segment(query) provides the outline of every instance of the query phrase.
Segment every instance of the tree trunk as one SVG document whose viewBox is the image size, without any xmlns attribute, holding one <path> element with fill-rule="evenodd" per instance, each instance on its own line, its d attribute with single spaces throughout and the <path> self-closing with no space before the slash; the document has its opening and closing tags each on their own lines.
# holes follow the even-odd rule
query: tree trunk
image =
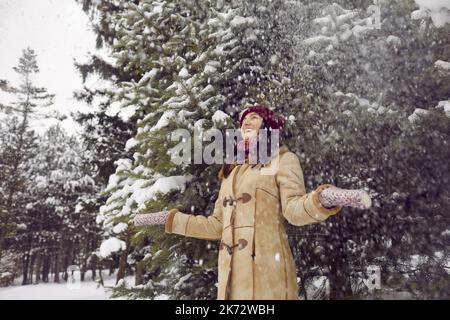
<svg viewBox="0 0 450 320">
<path fill-rule="evenodd" d="M 99 275 L 100 283 L 103 287 L 104 285 L 104 283 L 102 274 L 102 270 L 103 269 L 99 268 Z"/>
<path fill-rule="evenodd" d="M 59 255 L 58 253 L 55 257 L 54 270 L 54 281 L 55 283 L 59 283 L 60 282 L 59 271 Z"/>
<path fill-rule="evenodd" d="M 119 280 L 124 278 L 125 277 L 126 267 L 126 263 L 128 254 L 127 250 L 124 250 L 120 256 L 119 267 L 116 279 L 116 285 L 119 281 Z"/>
<path fill-rule="evenodd" d="M 3 230 L 0 229 L 0 259 L 1 259 L 3 252 L 3 245 L 4 239 Z M 3 225 L 4 223 L 0 220 L 0 221 Z"/>
<path fill-rule="evenodd" d="M 92 273 L 91 275 L 91 279 L 95 281 L 96 277 L 96 266 L 94 265 L 91 269 Z"/>
<path fill-rule="evenodd" d="M 36 273 L 35 271 L 36 277 L 35 282 L 38 283 L 42 282 L 41 281 L 41 276 L 42 260 L 42 256 L 41 254 L 37 254 L 36 263 Z"/>
<path fill-rule="evenodd" d="M 54 275 L 54 261 L 53 263 L 54 256 L 51 256 L 49 260 L 49 280 L 50 282 L 50 278 Z"/>
<path fill-rule="evenodd" d="M 64 231 L 62 225 L 60 231 L 61 232 L 60 237 L 60 239 L 58 251 L 55 258 L 55 271 L 54 269 L 55 275 L 55 282 L 59 283 L 60 281 L 60 277 L 59 273 L 60 269 L 60 265 L 59 264 L 61 260 L 64 264 L 64 261 L 62 260 L 64 256 L 64 243 L 65 245 Z"/>
<path fill-rule="evenodd" d="M 330 270 L 330 274 L 329 278 L 330 284 L 330 300 L 339 300 L 347 298 L 352 295 L 351 284 L 347 275 L 342 268 L 332 266 Z"/>
<path fill-rule="evenodd" d="M 119 264 L 119 268 L 116 280 L 116 285 L 119 281 L 119 280 L 124 278 L 125 276 L 126 269 L 127 263 L 127 259 L 129 251 L 129 242 L 130 236 L 131 235 L 127 234 L 126 239 L 126 249 L 124 250 L 123 251 L 120 257 Z"/>
<path fill-rule="evenodd" d="M 49 281 L 50 263 L 50 256 L 46 255 L 43 257 L 42 270 L 42 281 L 46 283 L 50 282 Z"/>
<path fill-rule="evenodd" d="M 94 254 L 90 257 L 89 261 L 90 261 L 88 266 L 91 270 L 91 279 L 95 281 L 96 277 L 96 271 L 97 267 L 100 268 L 98 261 L 98 257 Z"/>
<path fill-rule="evenodd" d="M 31 257 L 29 268 L 29 283 L 32 284 L 33 282 L 33 277 L 35 261 L 36 257 L 34 253 Z"/>
<path fill-rule="evenodd" d="M 139 285 L 143 284 L 143 275 L 144 271 L 142 267 L 141 268 L 139 264 L 136 264 L 135 282 L 135 285 Z"/>
<path fill-rule="evenodd" d="M 115 270 L 114 265 L 114 261 L 111 261 L 109 267 L 109 276 L 113 275 L 113 274 Z"/>
<path fill-rule="evenodd" d="M 308 296 L 307 294 L 305 282 L 306 282 L 305 276 L 301 276 L 303 277 L 300 277 L 300 289 L 303 294 L 305 298 L 305 300 L 308 300 Z"/>
<path fill-rule="evenodd" d="M 27 285 L 28 283 L 28 277 L 29 259 L 29 253 L 24 254 L 23 263 L 22 267 L 23 269 L 22 275 L 23 273 L 22 285 Z"/>
<path fill-rule="evenodd" d="M 67 281 L 68 279 L 68 275 L 69 277 L 67 270 L 69 265 L 68 262 L 68 258 L 67 254 L 64 255 L 63 264 L 63 277 L 64 281 Z"/>
</svg>

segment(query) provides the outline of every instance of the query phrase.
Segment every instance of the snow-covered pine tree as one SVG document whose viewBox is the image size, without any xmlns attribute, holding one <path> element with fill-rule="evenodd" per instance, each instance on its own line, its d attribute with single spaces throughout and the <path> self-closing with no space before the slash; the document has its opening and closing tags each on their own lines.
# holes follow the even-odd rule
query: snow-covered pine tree
<svg viewBox="0 0 450 320">
<path fill-rule="evenodd" d="M 178 166 L 171 162 L 169 150 L 177 143 L 170 142 L 170 132 L 175 129 L 184 128 L 192 133 L 195 127 L 204 129 L 224 125 L 222 113 L 218 109 L 223 100 L 214 84 L 211 74 L 214 67 L 214 48 L 208 40 L 207 25 L 203 22 L 205 14 L 201 8 L 197 8 L 188 2 L 173 1 L 154 3 L 144 1 L 137 6 L 131 5 L 122 18 L 123 24 L 118 33 L 121 37 L 115 43 L 117 63 L 127 70 L 137 67 L 146 71 L 138 82 L 123 83 L 117 94 L 118 99 L 125 105 L 133 104 L 141 119 L 138 123 L 138 134 L 127 143 L 127 147 L 134 150 L 134 161 L 125 159 L 120 161 L 116 173 L 111 178 L 107 192 L 112 194 L 99 217 L 113 236 L 114 227 L 128 223 L 131 216 L 138 211 L 149 212 L 177 206 L 188 211 L 204 212 L 210 206 L 212 195 L 218 190 L 209 187 L 208 182 L 216 183 L 217 168 L 191 164 L 183 167 Z M 137 268 L 144 268 L 154 279 L 168 277 L 159 273 L 177 260 L 177 254 L 203 250 L 209 245 L 201 241 L 181 241 L 174 236 L 169 242 L 172 247 L 175 241 L 183 246 L 178 253 L 174 250 L 168 250 L 168 244 L 164 245 L 167 238 L 161 238 L 161 230 L 150 229 L 140 233 L 135 246 L 145 254 L 159 252 L 162 260 L 154 259 L 140 261 Z M 186 269 L 198 268 L 197 277 L 202 273 L 202 267 L 197 265 L 192 257 L 182 266 Z M 194 178 L 207 184 L 197 188 L 191 188 L 185 192 L 186 182 L 195 183 Z M 169 282 L 178 281 L 180 276 L 172 272 Z M 122 265 L 117 279 L 123 278 L 125 266 Z M 193 196 L 197 198 L 195 207 L 191 207 Z M 130 239 L 128 235 L 121 237 L 122 242 Z M 112 238 L 104 245 L 103 249 L 113 242 Z M 153 242 L 153 248 L 148 247 L 149 241 Z M 155 290 L 149 291 L 148 295 L 154 295 Z M 127 230 L 122 230 L 118 233 L 126 234 Z M 205 286 L 207 292 L 212 291 Z M 122 257 L 122 263 L 127 261 Z M 210 282 L 209 287 L 214 288 Z M 198 195 L 203 192 L 203 197 Z"/>
<path fill-rule="evenodd" d="M 292 47 L 288 45 L 290 39 L 286 32 L 286 25 L 290 22 L 284 17 L 293 8 L 284 1 L 260 1 L 256 2 L 240 1 L 233 1 L 229 2 L 217 1 L 217 6 L 222 10 L 211 17 L 208 23 L 214 32 L 210 35 L 218 42 L 216 50 L 218 57 L 219 65 L 217 69 L 220 75 L 219 83 L 221 92 L 225 99 L 224 110 L 234 118 L 242 110 L 244 105 L 250 103 L 262 103 L 274 108 L 279 112 L 284 113 L 282 98 L 289 86 L 289 77 L 291 73 L 291 60 L 293 56 Z M 273 15 L 273 11 L 278 13 Z"/>
<path fill-rule="evenodd" d="M 68 136 L 58 124 L 49 128 L 45 134 L 40 138 L 38 150 L 31 161 L 28 173 L 30 184 L 27 189 L 26 203 L 18 222 L 23 228 L 15 235 L 12 249 L 22 256 L 23 284 L 32 283 L 34 274 L 37 281 L 49 282 L 49 273 L 54 273 L 54 281 L 59 283 L 62 271 L 65 281 L 67 277 L 67 266 L 72 265 L 79 265 L 84 272 L 89 256 L 97 249 L 99 237 L 99 229 L 95 222 L 94 212 L 88 208 L 91 196 L 97 193 L 95 184 L 83 162 L 81 148 L 79 142 L 73 137 Z"/>
<path fill-rule="evenodd" d="M 1 104 L 2 119 L 6 133 L 2 138 L 2 174 L 4 178 L 0 180 L 2 191 L 0 210 L 0 258 L 4 249 L 4 243 L 9 234 L 16 228 L 15 219 L 19 216 L 22 209 L 20 197 L 23 193 L 28 182 L 27 169 L 27 162 L 34 156 L 34 133 L 30 128 L 30 120 L 43 115 L 39 112 L 52 104 L 54 95 L 48 93 L 46 88 L 35 86 L 33 76 L 39 72 L 36 55 L 32 48 L 23 49 L 22 55 L 19 59 L 19 64 L 12 69 L 18 74 L 20 81 L 18 86 L 11 85 L 7 80 L 1 80 L 0 89 L 11 96 L 10 101 Z"/>
<path fill-rule="evenodd" d="M 14 264 L 14 270 L 9 270 L 15 277 L 17 274 L 16 264 L 20 259 L 20 255 L 16 253 L 16 249 L 14 245 L 14 239 L 19 231 L 24 227 L 20 221 L 23 217 L 23 212 L 27 199 L 27 190 L 31 183 L 29 178 L 30 164 L 31 159 L 35 156 L 37 148 L 36 137 L 33 131 L 28 130 L 24 132 L 23 127 L 23 121 L 17 117 L 13 116 L 7 116 L 2 119 L 1 124 L 0 151 L 0 219 L 0 232 L 2 248 L 0 259 L 5 255 L 5 259 L 7 259 Z M 5 284 L 10 282 L 5 280 Z"/>
<path fill-rule="evenodd" d="M 135 124 L 137 120 L 128 112 L 123 113 L 124 109 L 117 109 L 117 102 L 114 98 L 118 84 L 142 77 L 141 70 L 132 70 L 124 71 L 120 65 L 116 65 L 115 60 L 111 57 L 94 53 L 89 55 L 88 61 L 83 62 L 75 61 L 75 66 L 81 75 L 84 85 L 83 89 L 75 93 L 76 98 L 88 104 L 92 109 L 87 113 L 79 113 L 74 115 L 75 119 L 84 127 L 81 137 L 85 159 L 92 169 L 93 177 L 97 186 L 103 190 L 107 186 L 110 175 L 114 173 L 116 169 L 115 161 L 125 158 L 132 158 L 132 153 L 125 149 L 125 144 L 135 133 Z M 97 48 L 106 53 L 110 51 L 117 36 L 119 12 L 123 12 L 129 1 L 113 1 L 107 0 L 97 1 L 84 0 L 78 1 L 84 10 L 89 16 L 95 33 L 97 37 Z M 88 260 L 95 276 L 95 267 L 100 262 L 98 267 L 107 262 L 111 274 L 119 263 L 117 259 L 99 262 L 100 252 L 98 252 Z M 97 212 L 107 199 L 106 195 L 98 193 L 95 200 L 91 199 L 89 209 Z"/>
<path fill-rule="evenodd" d="M 302 294 L 315 276 L 327 275 L 330 280 L 330 298 L 340 298 L 360 292 L 359 283 L 366 266 L 372 263 L 381 265 L 388 276 L 387 284 L 396 285 L 394 269 L 414 255 L 432 252 L 442 252 L 438 264 L 425 263 L 439 271 L 433 275 L 429 268 L 417 282 L 423 288 L 425 276 L 441 275 L 447 254 L 441 236 L 445 237 L 444 224 L 436 224 L 442 212 L 432 207 L 448 208 L 448 195 L 442 191 L 447 176 L 439 159 L 437 144 L 426 144 L 419 138 L 448 141 L 445 115 L 447 92 L 446 72 L 448 33 L 444 26 L 439 29 L 422 28 L 416 21 L 411 21 L 411 12 L 416 9 L 412 1 L 390 2 L 381 0 L 381 29 L 368 26 L 372 14 L 366 10 L 374 2 L 330 1 L 299 2 L 287 1 L 268 1 L 262 5 L 240 1 L 214 3 L 215 9 L 193 8 L 183 1 L 154 2 L 136 1 L 131 5 L 118 1 L 100 1 L 101 34 L 112 45 L 118 62 L 114 68 L 122 77 L 112 91 L 121 103 L 135 109 L 133 121 L 137 124 L 137 135 L 127 143 L 127 150 L 135 155 L 117 161 L 117 170 L 110 180 L 107 205 L 101 210 L 98 221 L 104 224 L 109 240 L 102 248 L 105 254 L 124 248 L 120 278 L 124 277 L 127 263 L 136 271 L 136 287 L 120 286 L 115 293 L 144 297 L 164 296 L 174 298 L 215 298 L 212 286 L 215 276 L 201 268 L 215 264 L 213 250 L 205 250 L 205 242 L 164 236 L 161 226 L 134 230 L 128 226 L 133 213 L 157 211 L 163 208 L 177 207 L 187 212 L 209 213 L 217 186 L 211 170 L 200 173 L 197 166 L 176 167 L 168 160 L 171 146 L 166 135 L 176 128 L 193 129 L 194 124 L 210 127 L 207 116 L 221 109 L 234 116 L 244 102 L 266 102 L 289 118 L 287 141 L 292 150 L 300 155 L 308 191 L 324 181 L 348 188 L 367 188 L 375 198 L 374 207 L 364 214 L 348 209 L 324 224 L 290 229 L 290 239 L 300 272 Z M 429 198 L 426 211 L 434 217 L 417 229 L 414 220 L 418 214 L 411 205 Z M 433 108 L 439 103 L 440 107 L 432 112 L 431 122 L 409 121 L 408 116 L 417 107 Z M 200 107 L 205 100 L 216 95 L 220 104 L 208 113 Z M 199 183 L 181 194 L 173 188 L 184 184 L 186 176 Z M 203 76 L 196 76 L 207 70 L 217 70 L 209 74 L 208 83 L 215 91 L 201 93 L 196 88 L 206 88 Z M 419 181 L 422 189 L 431 182 L 436 186 L 430 194 L 415 190 L 413 184 Z M 420 164 L 427 154 L 437 156 L 433 166 L 425 167 Z M 102 9 L 101 3 L 114 3 L 114 10 Z M 296 33 L 299 45 L 289 48 Z M 158 28 L 160 21 L 165 21 L 168 27 Z M 171 184 L 174 174 L 182 180 Z M 189 57 L 187 45 L 191 45 L 193 54 Z M 193 204 L 199 193 L 205 196 Z M 424 112 L 416 112 L 415 117 L 422 117 Z M 405 226 L 402 217 L 412 222 Z M 203 264 L 192 261 L 202 257 Z M 409 139 L 417 139 L 418 148 Z M 426 241 L 425 234 L 435 234 Z M 407 159 L 404 154 L 416 155 Z"/>
<path fill-rule="evenodd" d="M 84 84 L 83 90 L 76 92 L 75 97 L 91 106 L 91 110 L 86 114 L 79 113 L 74 115 L 77 122 L 81 124 L 84 129 L 81 135 L 83 150 L 86 160 L 92 168 L 93 177 L 98 187 L 102 190 L 106 188 L 110 175 L 114 173 L 116 169 L 115 162 L 120 159 L 132 158 L 132 153 L 125 149 L 125 144 L 136 132 L 135 124 L 137 120 L 131 112 L 121 112 L 126 110 L 117 108 L 115 97 L 116 93 L 115 89 L 120 83 L 142 78 L 142 70 L 123 70 L 122 66 L 118 65 L 112 57 L 94 53 L 89 55 L 88 61 L 83 62 L 75 61 L 75 66 L 80 73 Z M 78 2 L 82 5 L 83 10 L 89 15 L 95 33 L 97 37 L 97 48 L 107 53 L 111 51 L 119 29 L 118 23 L 119 13 L 123 12 L 130 1 L 117 1 L 103 0 L 99 1 L 83 0 Z M 94 199 L 90 200 L 89 210 L 98 212 L 100 206 L 105 203 L 107 196 L 99 192 Z M 88 260 L 95 276 L 95 268 L 101 253 L 99 251 Z M 118 265 L 118 258 L 107 261 L 103 261 L 99 266 L 105 262 L 109 264 L 110 274 Z"/>
<path fill-rule="evenodd" d="M 277 98 L 270 95 L 274 86 L 279 86 L 283 78 L 275 55 L 258 36 L 269 30 L 271 25 L 257 15 L 259 11 L 263 12 L 260 16 L 269 17 L 268 12 L 263 6 L 243 8 L 240 2 L 223 5 L 218 2 L 215 7 L 207 9 L 194 7 L 189 2 L 177 1 L 148 4 L 144 2 L 136 6 L 132 5 L 126 14 L 118 34 L 123 36 L 114 43 L 118 65 L 124 65 L 125 70 L 148 70 L 138 82 L 133 81 L 123 84 L 117 95 L 123 102 L 123 106 L 134 105 L 143 119 L 138 122 L 138 135 L 127 143 L 127 147 L 135 150 L 134 161 L 122 160 L 116 174 L 112 178 L 108 191 L 113 192 L 99 218 L 112 227 L 129 221 L 130 214 L 140 210 L 149 212 L 177 206 L 187 212 L 206 212 L 211 210 L 218 188 L 216 176 L 217 167 L 203 165 L 178 167 L 170 163 L 168 137 L 171 130 L 182 128 L 192 131 L 203 126 L 224 128 L 234 125 L 229 122 L 220 123 L 224 115 L 221 109 L 234 116 L 240 111 L 244 102 L 274 102 Z M 161 246 L 153 246 L 151 254 L 158 253 L 155 257 L 140 250 L 137 256 L 147 258 L 136 265 L 138 270 L 142 264 L 155 279 L 164 279 L 162 288 L 156 280 L 146 285 L 152 289 L 146 292 L 159 292 L 166 287 L 178 289 L 165 293 L 175 297 L 213 297 L 214 287 L 210 285 L 213 277 L 204 273 L 205 285 L 199 285 L 199 277 L 187 268 L 191 263 L 192 252 L 212 252 L 204 249 L 210 245 L 201 241 L 192 241 L 196 245 L 191 249 L 191 240 L 178 239 L 171 252 L 159 250 Z M 168 272 L 156 277 L 171 253 L 175 256 L 186 255 L 184 270 L 175 271 L 177 267 L 168 268 Z M 181 195 L 177 192 L 168 192 L 171 185 L 176 186 L 180 182 L 170 180 L 177 174 L 180 181 L 187 178 L 200 188 L 190 188 Z M 110 239 L 108 243 L 118 249 L 129 246 L 127 234 L 118 241 Z M 168 185 L 159 199 L 153 199 L 155 192 Z M 184 284 L 178 283 L 178 272 L 186 275 Z M 213 265 L 215 258 L 201 259 Z M 161 22 L 171 27 L 162 32 Z M 173 13 L 182 11 L 190 12 L 185 16 Z M 144 236 L 140 232 L 139 238 L 148 241 Z M 152 229 L 153 240 L 157 239 Z M 123 268 L 118 278 L 123 277 Z M 195 286 L 197 291 L 188 290 Z M 168 239 L 168 246 L 174 244 Z"/>
<path fill-rule="evenodd" d="M 434 217 L 413 231 L 413 222 L 426 211 L 418 209 L 419 201 L 428 208 L 445 206 L 446 196 L 441 195 L 448 176 L 442 173 L 446 166 L 428 158 L 419 160 L 427 154 L 434 159 L 442 159 L 436 145 L 422 143 L 418 136 L 438 136 L 444 141 L 448 141 L 445 113 L 433 107 L 448 94 L 448 89 L 433 64 L 437 60 L 448 61 L 448 53 L 445 48 L 449 37 L 440 30 L 435 30 L 424 37 L 415 21 L 411 21 L 410 16 L 414 8 L 414 2 L 377 2 L 381 7 L 381 28 L 366 28 L 362 19 L 367 19 L 367 12 L 344 2 L 339 6 L 323 0 L 316 8 L 310 7 L 313 13 L 312 26 L 304 28 L 311 31 L 300 38 L 299 54 L 306 57 L 306 64 L 298 64 L 299 76 L 292 79 L 303 92 L 298 98 L 303 104 L 296 117 L 302 124 L 296 129 L 291 126 L 292 136 L 303 137 L 297 145 L 302 155 L 307 184 L 310 189 L 319 183 L 327 182 L 350 188 L 367 188 L 374 198 L 374 207 L 362 215 L 355 210 L 345 209 L 342 214 L 322 224 L 290 232 L 300 275 L 303 292 L 307 292 L 304 284 L 314 277 L 325 275 L 330 279 L 330 298 L 336 299 L 364 292 L 361 280 L 368 264 L 381 265 L 387 280 L 382 284 L 406 288 L 405 281 L 393 270 L 403 264 L 409 265 L 412 255 L 427 255 L 430 262 L 437 252 L 446 257 L 442 236 L 446 228 L 437 222 L 442 213 L 438 209 L 427 214 Z M 434 124 L 411 126 L 407 117 L 416 107 L 424 104 L 433 110 Z M 434 266 L 436 274 L 426 273 L 435 285 L 443 267 L 440 259 Z M 406 181 L 436 186 L 420 192 Z M 428 201 L 422 200 L 426 193 Z M 399 193 L 406 197 L 401 200 Z M 438 294 L 446 294 L 444 289 Z M 423 163 L 436 163 L 429 166 Z"/>
</svg>

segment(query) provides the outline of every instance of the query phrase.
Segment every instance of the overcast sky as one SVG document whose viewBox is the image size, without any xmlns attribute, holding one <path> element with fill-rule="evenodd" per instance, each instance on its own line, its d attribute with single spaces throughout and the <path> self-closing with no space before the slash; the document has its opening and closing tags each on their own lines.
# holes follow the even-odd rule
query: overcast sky
<svg viewBox="0 0 450 320">
<path fill-rule="evenodd" d="M 74 0 L 0 0 L 0 79 L 7 79 L 14 85 L 18 85 L 18 78 L 12 68 L 17 65 L 23 49 L 29 46 L 36 51 L 40 73 L 35 79 L 37 85 L 46 87 L 50 93 L 56 94 L 54 107 L 64 114 L 69 115 L 70 111 L 79 110 L 88 111 L 86 106 L 72 98 L 74 90 L 82 88 L 81 78 L 73 65 L 73 57 L 78 61 L 86 61 L 87 52 L 95 52 L 95 35 L 90 29 L 88 16 L 81 10 L 80 5 Z M 56 123 L 56 120 L 52 121 L 47 120 L 34 123 L 33 128 L 40 133 L 52 123 Z M 70 119 L 64 121 L 64 127 L 71 133 L 79 132 L 79 127 Z"/>
</svg>

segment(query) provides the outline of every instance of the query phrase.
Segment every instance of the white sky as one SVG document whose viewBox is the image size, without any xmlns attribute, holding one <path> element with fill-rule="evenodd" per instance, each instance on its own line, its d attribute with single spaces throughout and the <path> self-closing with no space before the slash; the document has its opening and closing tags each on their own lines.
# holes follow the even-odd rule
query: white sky
<svg viewBox="0 0 450 320">
<path fill-rule="evenodd" d="M 82 88 L 81 77 L 73 65 L 73 57 L 78 61 L 87 61 L 87 52 L 95 52 L 95 34 L 90 30 L 89 19 L 75 0 L 0 0 L 0 79 L 6 79 L 13 85 L 18 85 L 18 78 L 16 72 L 11 68 L 17 65 L 23 49 L 29 46 L 36 51 L 40 72 L 35 78 L 35 85 L 46 87 L 50 93 L 56 94 L 54 107 L 60 112 L 67 115 L 72 111 L 78 110 L 87 111 L 88 107 L 81 102 L 77 102 L 73 97 L 73 91 Z M 56 120 L 46 120 L 34 123 L 32 128 L 41 134 L 48 126 L 57 122 Z M 71 118 L 62 123 L 69 133 L 75 133 L 81 129 Z"/>
</svg>

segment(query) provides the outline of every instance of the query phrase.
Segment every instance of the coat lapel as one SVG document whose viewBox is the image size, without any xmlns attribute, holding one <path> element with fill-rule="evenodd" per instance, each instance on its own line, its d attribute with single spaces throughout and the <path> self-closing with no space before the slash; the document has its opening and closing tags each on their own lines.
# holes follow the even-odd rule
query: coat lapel
<svg viewBox="0 0 450 320">
<path fill-rule="evenodd" d="M 235 200 L 236 198 L 236 176 L 240 169 L 241 169 L 242 165 L 237 165 L 233 171 L 231 186 L 231 195 Z"/>
</svg>

